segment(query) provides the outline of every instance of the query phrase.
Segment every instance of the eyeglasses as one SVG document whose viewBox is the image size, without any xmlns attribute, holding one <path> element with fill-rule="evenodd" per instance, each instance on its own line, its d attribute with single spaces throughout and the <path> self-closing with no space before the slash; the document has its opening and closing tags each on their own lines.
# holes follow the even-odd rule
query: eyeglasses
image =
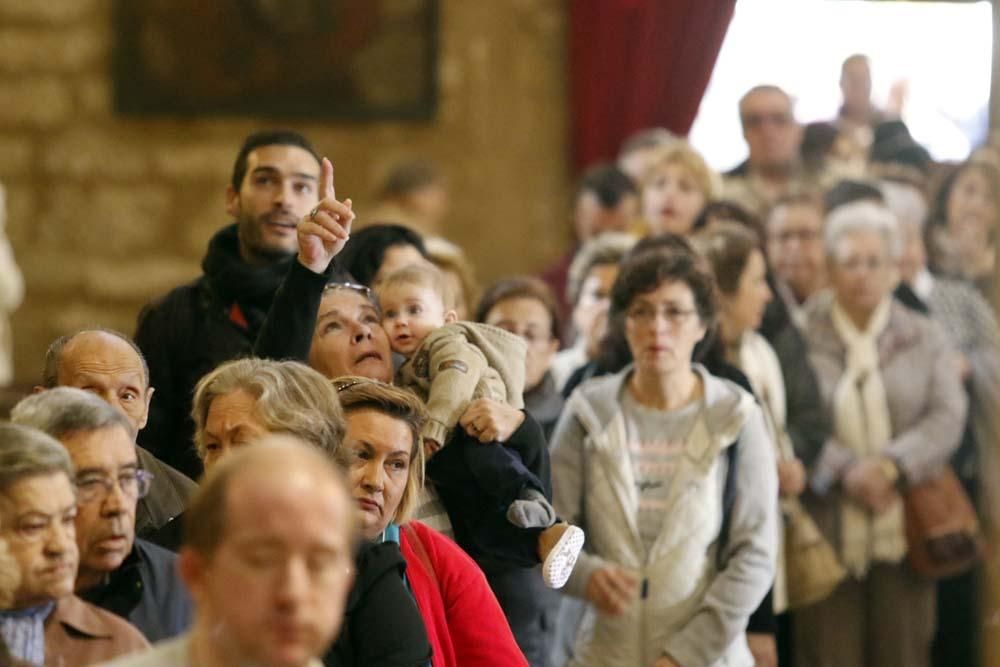
<svg viewBox="0 0 1000 667">
<path fill-rule="evenodd" d="M 875 257 L 848 257 L 847 259 L 836 261 L 837 266 L 842 270 L 853 272 L 863 269 L 870 272 L 878 271 L 886 267 L 891 265 L 892 262 L 888 259 Z"/>
<path fill-rule="evenodd" d="M 651 305 L 639 305 L 629 309 L 626 313 L 626 318 L 637 324 L 646 325 L 653 323 L 656 319 L 658 315 L 662 315 L 669 324 L 674 327 L 678 327 L 684 324 L 696 311 L 695 309 L 683 309 L 668 305 L 658 308 Z"/>
<path fill-rule="evenodd" d="M 334 380 L 333 383 L 334 387 L 338 393 L 348 390 L 356 386 L 370 382 L 370 380 L 355 378 L 343 379 Z"/>
<path fill-rule="evenodd" d="M 122 472 L 115 479 L 103 474 L 88 474 L 77 477 L 76 481 L 77 493 L 80 502 L 87 503 L 104 500 L 111 492 L 115 484 L 127 498 L 134 499 L 145 497 L 149 491 L 153 477 L 152 473 L 141 469 Z"/>
<path fill-rule="evenodd" d="M 782 127 L 791 124 L 793 118 L 790 114 L 783 112 L 752 112 L 744 114 L 741 118 L 744 127 L 753 129 L 761 127 L 766 124 L 770 124 L 778 127 Z"/>
<path fill-rule="evenodd" d="M 341 282 L 332 282 L 327 284 L 324 288 L 323 292 L 325 293 L 332 290 L 340 290 L 345 289 L 357 292 L 368 300 L 373 302 L 375 301 L 374 296 L 370 288 L 367 286 L 357 283 L 343 281 Z"/>
<path fill-rule="evenodd" d="M 789 243 L 793 241 L 797 241 L 801 243 L 805 243 L 817 240 L 820 236 L 820 232 L 815 230 L 800 229 L 802 230 L 790 230 L 770 235 L 771 240 L 782 244 Z"/>
</svg>

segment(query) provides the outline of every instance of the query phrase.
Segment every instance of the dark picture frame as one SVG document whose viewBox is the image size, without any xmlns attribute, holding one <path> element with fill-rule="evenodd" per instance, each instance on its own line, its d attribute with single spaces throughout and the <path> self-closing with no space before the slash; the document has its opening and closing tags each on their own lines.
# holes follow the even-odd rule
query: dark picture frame
<svg viewBox="0 0 1000 667">
<path fill-rule="evenodd" d="M 177 0 L 114 0 L 114 30 L 113 72 L 115 107 L 119 113 L 146 116 L 208 115 L 370 121 L 432 119 L 437 107 L 438 0 Z"/>
</svg>

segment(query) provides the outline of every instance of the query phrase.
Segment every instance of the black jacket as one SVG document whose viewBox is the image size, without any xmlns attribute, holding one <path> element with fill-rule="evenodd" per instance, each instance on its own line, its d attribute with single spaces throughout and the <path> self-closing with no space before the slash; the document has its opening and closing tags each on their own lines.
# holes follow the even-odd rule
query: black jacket
<svg viewBox="0 0 1000 667">
<path fill-rule="evenodd" d="M 322 660 L 327 667 L 421 667 L 429 663 L 432 651 L 420 613 L 403 580 L 406 564 L 397 544 L 392 542 L 363 545 L 356 560 L 357 570 L 356 580 L 348 598 L 340 635 Z"/>
<path fill-rule="evenodd" d="M 160 459 L 195 479 L 199 478 L 202 467 L 193 446 L 193 421 L 190 414 L 193 389 L 200 378 L 223 362 L 250 355 L 255 341 L 263 326 L 276 291 L 284 279 L 287 289 L 295 290 L 300 285 L 318 284 L 320 295 L 327 276 L 310 272 L 293 257 L 263 266 L 249 265 L 240 257 L 237 226 L 233 224 L 219 231 L 211 241 L 203 263 L 204 275 L 191 283 L 177 288 L 144 308 L 139 316 L 135 340 L 146 357 L 150 371 L 150 383 L 155 389 L 147 425 L 139 435 L 139 443 Z M 298 329 L 295 323 L 286 321 L 272 329 L 291 331 Z"/>
<path fill-rule="evenodd" d="M 179 544 L 164 544 L 155 536 L 163 531 L 183 513 L 191 497 L 197 489 L 197 485 L 185 475 L 155 458 L 151 453 L 141 447 L 136 447 L 139 466 L 153 475 L 149 493 L 138 501 L 136 513 L 136 535 L 174 551 Z"/>
<path fill-rule="evenodd" d="M 193 618 L 193 612 L 191 602 L 177 572 L 175 554 L 141 539 L 136 539 L 131 553 L 110 576 L 106 584 L 78 593 L 84 600 L 124 618 L 138 628 L 151 643 L 177 636 L 187 630 Z"/>
</svg>

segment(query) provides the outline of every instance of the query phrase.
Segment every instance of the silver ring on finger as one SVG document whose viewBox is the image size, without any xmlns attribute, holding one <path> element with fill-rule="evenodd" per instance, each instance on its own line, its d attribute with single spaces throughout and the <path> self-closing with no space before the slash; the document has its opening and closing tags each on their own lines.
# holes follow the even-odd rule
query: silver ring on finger
<svg viewBox="0 0 1000 667">
<path fill-rule="evenodd" d="M 318 206 L 317 206 L 311 210 L 308 216 L 311 221 L 315 221 L 315 217 L 318 212 L 320 207 Z"/>
</svg>

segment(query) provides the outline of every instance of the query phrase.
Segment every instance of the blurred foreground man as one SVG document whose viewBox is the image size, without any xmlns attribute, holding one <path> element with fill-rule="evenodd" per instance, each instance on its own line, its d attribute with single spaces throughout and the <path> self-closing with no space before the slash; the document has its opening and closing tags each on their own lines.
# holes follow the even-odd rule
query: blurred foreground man
<svg viewBox="0 0 1000 667">
<path fill-rule="evenodd" d="M 314 447 L 288 436 L 273 436 L 229 456 L 211 469 L 189 509 L 194 519 L 185 525 L 185 543 L 179 555 L 181 574 L 196 604 L 196 617 L 190 633 L 156 646 L 151 652 L 114 662 L 113 667 L 222 666 L 255 665 L 270 667 L 319 667 L 321 657 L 340 629 L 346 597 L 353 582 L 353 554 L 356 538 L 354 506 L 341 475 L 329 460 Z"/>
</svg>

